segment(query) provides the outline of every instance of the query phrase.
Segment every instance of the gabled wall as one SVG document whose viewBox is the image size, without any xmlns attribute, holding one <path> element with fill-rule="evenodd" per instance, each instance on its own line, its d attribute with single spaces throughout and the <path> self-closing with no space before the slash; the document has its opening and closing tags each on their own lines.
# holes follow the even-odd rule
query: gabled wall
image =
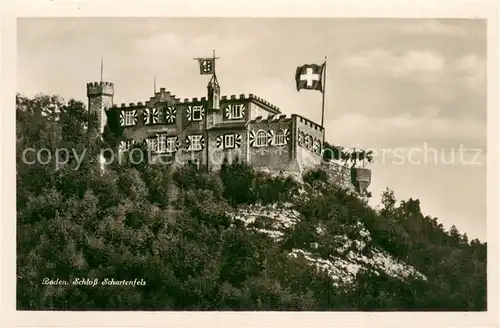
<svg viewBox="0 0 500 328">
<path fill-rule="evenodd" d="M 291 151 L 293 147 L 292 141 L 290 137 L 290 133 L 292 126 L 292 119 L 285 116 L 287 115 L 271 115 L 266 118 L 258 117 L 254 120 L 250 121 L 248 127 L 248 160 L 252 165 L 256 167 L 280 170 L 287 170 L 291 164 L 292 156 Z M 276 134 L 283 133 L 285 137 L 285 144 L 277 144 Z M 266 145 L 259 144 L 259 135 L 266 136 Z"/>
</svg>

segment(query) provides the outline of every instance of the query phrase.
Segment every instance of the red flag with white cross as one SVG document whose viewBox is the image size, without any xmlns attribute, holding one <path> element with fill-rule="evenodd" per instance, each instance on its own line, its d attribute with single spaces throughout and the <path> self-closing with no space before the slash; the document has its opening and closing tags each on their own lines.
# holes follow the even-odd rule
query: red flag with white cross
<svg viewBox="0 0 500 328">
<path fill-rule="evenodd" d="M 312 90 L 318 90 L 323 92 L 323 72 L 325 64 L 318 65 L 316 64 L 308 64 L 297 67 L 295 78 L 296 82 L 297 91 L 300 91 L 301 89 Z"/>
</svg>

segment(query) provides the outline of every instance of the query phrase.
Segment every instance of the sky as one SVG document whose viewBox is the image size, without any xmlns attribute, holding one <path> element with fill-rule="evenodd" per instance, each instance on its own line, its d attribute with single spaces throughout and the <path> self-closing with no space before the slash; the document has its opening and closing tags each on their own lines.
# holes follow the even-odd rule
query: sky
<svg viewBox="0 0 500 328">
<path fill-rule="evenodd" d="M 325 119 L 326 139 L 330 144 L 374 150 L 377 155 L 372 165 L 371 204 L 375 206 L 380 203 L 382 191 L 387 187 L 394 191 L 398 200 L 419 199 L 423 213 L 437 218 L 448 230 L 453 224 L 470 239 L 477 238 L 486 242 L 486 118 L 487 110 L 486 87 L 486 21 L 467 19 L 432 20 L 428 19 L 264 18 L 25 18 L 18 20 L 17 89 L 28 97 L 39 93 L 56 94 L 67 100 L 73 98 L 86 103 L 86 83 L 100 80 L 100 60 L 104 58 L 103 80 L 115 83 L 114 103 L 144 102 L 153 95 L 154 75 L 157 88 L 163 87 L 179 98 L 206 97 L 207 76 L 199 75 L 199 68 L 193 58 L 211 56 L 214 48 L 218 58 L 216 68 L 223 95 L 252 93 L 278 106 L 285 115 L 296 113 L 321 123 L 321 95 L 318 91 L 296 90 L 294 78 L 296 67 L 305 64 L 327 62 L 325 102 Z"/>
</svg>

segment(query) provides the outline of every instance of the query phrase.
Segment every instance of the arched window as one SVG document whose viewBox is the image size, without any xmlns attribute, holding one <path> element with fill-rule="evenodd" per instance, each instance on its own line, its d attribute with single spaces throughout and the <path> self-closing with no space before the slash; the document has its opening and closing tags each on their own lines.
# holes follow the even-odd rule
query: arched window
<svg viewBox="0 0 500 328">
<path fill-rule="evenodd" d="M 312 142 L 313 144 L 312 137 L 310 135 L 306 135 L 305 138 L 305 148 L 310 150 L 311 148 L 312 150 Z"/>
<path fill-rule="evenodd" d="M 286 139 L 285 132 L 281 129 L 277 131 L 275 135 L 275 139 L 274 141 L 275 145 L 285 145 L 286 143 Z"/>
<path fill-rule="evenodd" d="M 259 147 L 266 146 L 267 144 L 267 134 L 265 131 L 261 130 L 258 133 L 257 131 L 256 140 L 256 146 Z"/>
<path fill-rule="evenodd" d="M 313 150 L 315 153 L 321 154 L 321 143 L 319 139 L 315 139 L 314 141 Z"/>
</svg>

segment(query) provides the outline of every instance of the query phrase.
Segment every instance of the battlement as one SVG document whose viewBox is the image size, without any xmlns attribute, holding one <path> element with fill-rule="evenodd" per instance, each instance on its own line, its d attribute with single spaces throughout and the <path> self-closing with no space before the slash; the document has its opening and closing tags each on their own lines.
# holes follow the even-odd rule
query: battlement
<svg viewBox="0 0 500 328">
<path fill-rule="evenodd" d="M 200 98 L 196 97 L 194 98 L 190 98 L 192 99 L 186 98 L 182 100 L 179 100 L 179 103 L 182 104 L 198 104 L 202 102 L 206 102 L 207 100 L 207 98 L 206 97 L 202 97 Z"/>
<path fill-rule="evenodd" d="M 198 97 L 192 98 L 187 98 L 181 99 L 177 98 L 173 95 L 169 94 L 171 93 L 169 92 L 164 93 L 168 96 L 170 96 L 174 97 L 176 103 L 181 104 L 187 104 L 185 105 L 193 104 L 197 104 L 208 101 L 206 97 L 196 98 Z M 150 100 L 151 101 L 156 99 L 156 97 L 151 97 Z M 158 93 L 155 94 L 159 97 L 161 93 L 156 92 Z"/>
<path fill-rule="evenodd" d="M 142 102 L 134 103 L 132 102 L 128 104 L 124 103 L 121 103 L 120 106 L 114 105 L 113 104 L 113 108 L 118 108 L 118 106 L 121 110 L 136 109 L 141 108 L 145 106 Z"/>
<path fill-rule="evenodd" d="M 163 87 L 161 87 L 159 93 L 158 91 L 154 93 L 154 96 L 150 97 L 145 103 L 145 105 L 149 107 L 151 105 L 149 104 L 166 101 L 166 99 L 170 99 L 174 101 L 175 103 L 179 102 L 179 99 L 177 98 Z"/>
<path fill-rule="evenodd" d="M 150 102 L 156 99 L 155 97 L 151 97 L 149 101 L 146 101 L 146 103 L 141 102 L 135 103 L 132 102 L 128 104 L 124 103 L 123 103 L 119 106 L 115 105 L 112 107 L 119 107 L 123 109 L 129 109 L 127 108 L 133 109 L 141 107 L 149 106 Z M 207 101 L 207 97 L 203 97 L 199 98 L 186 98 L 184 99 L 174 98 L 178 104 L 183 104 L 187 105 L 196 104 L 194 105 L 199 104 Z M 165 94 L 171 96 L 170 92 L 165 92 Z M 157 91 L 156 95 L 161 95 Z"/>
<path fill-rule="evenodd" d="M 110 82 L 104 82 L 100 81 L 102 82 L 91 82 L 87 83 L 87 96 L 95 96 L 104 95 L 113 96 L 114 92 L 114 83 Z"/>
<path fill-rule="evenodd" d="M 160 88 L 160 91 L 155 93 L 145 104 L 147 106 L 152 102 L 156 101 L 162 97 L 162 95 L 173 98 L 177 104 L 191 105 L 195 105 L 207 102 L 207 97 L 198 97 L 181 99 L 176 97 L 164 88 Z M 241 94 L 239 95 L 222 96 L 220 101 L 249 100 L 254 101 L 261 104 L 270 109 L 280 114 L 280 108 L 253 94 Z M 105 82 L 100 83 L 98 82 L 87 83 L 88 95 L 97 95 L 104 93 L 112 95 L 113 93 L 113 83 Z M 136 104 L 130 103 L 129 105 L 123 104 L 119 107 L 125 108 L 137 106 L 138 107 L 144 106 L 140 103 Z"/>
<path fill-rule="evenodd" d="M 243 100 L 248 100 L 256 102 L 261 104 L 279 113 L 280 111 L 279 107 L 278 107 L 262 98 L 259 97 L 251 93 L 247 95 L 243 94 L 237 95 L 222 96 L 221 99 L 222 102 L 226 101 Z"/>
<path fill-rule="evenodd" d="M 287 115 L 286 114 L 283 114 L 279 115 L 270 115 L 266 118 L 264 120 L 262 116 L 259 116 L 257 117 L 253 120 L 249 121 L 249 124 L 256 123 L 271 123 L 288 122 L 292 120 L 292 117 L 287 117 Z"/>
<path fill-rule="evenodd" d="M 263 104 L 268 107 L 278 112 L 279 114 L 280 110 L 279 107 L 278 107 L 262 98 L 250 93 L 249 95 L 249 99 L 253 100 L 259 103 Z"/>
<path fill-rule="evenodd" d="M 153 99 L 154 99 L 161 96 L 163 94 L 167 96 L 167 97 L 172 96 L 174 95 L 171 95 L 170 91 L 165 91 L 167 90 L 163 87 L 161 87 L 159 92 L 155 92 L 155 96 L 150 98 Z"/>
<path fill-rule="evenodd" d="M 310 127 L 314 129 L 315 130 L 324 131 L 324 127 L 322 127 L 314 122 L 301 116 L 297 114 L 292 114 L 292 118 L 296 116 L 297 122 Z"/>
</svg>

